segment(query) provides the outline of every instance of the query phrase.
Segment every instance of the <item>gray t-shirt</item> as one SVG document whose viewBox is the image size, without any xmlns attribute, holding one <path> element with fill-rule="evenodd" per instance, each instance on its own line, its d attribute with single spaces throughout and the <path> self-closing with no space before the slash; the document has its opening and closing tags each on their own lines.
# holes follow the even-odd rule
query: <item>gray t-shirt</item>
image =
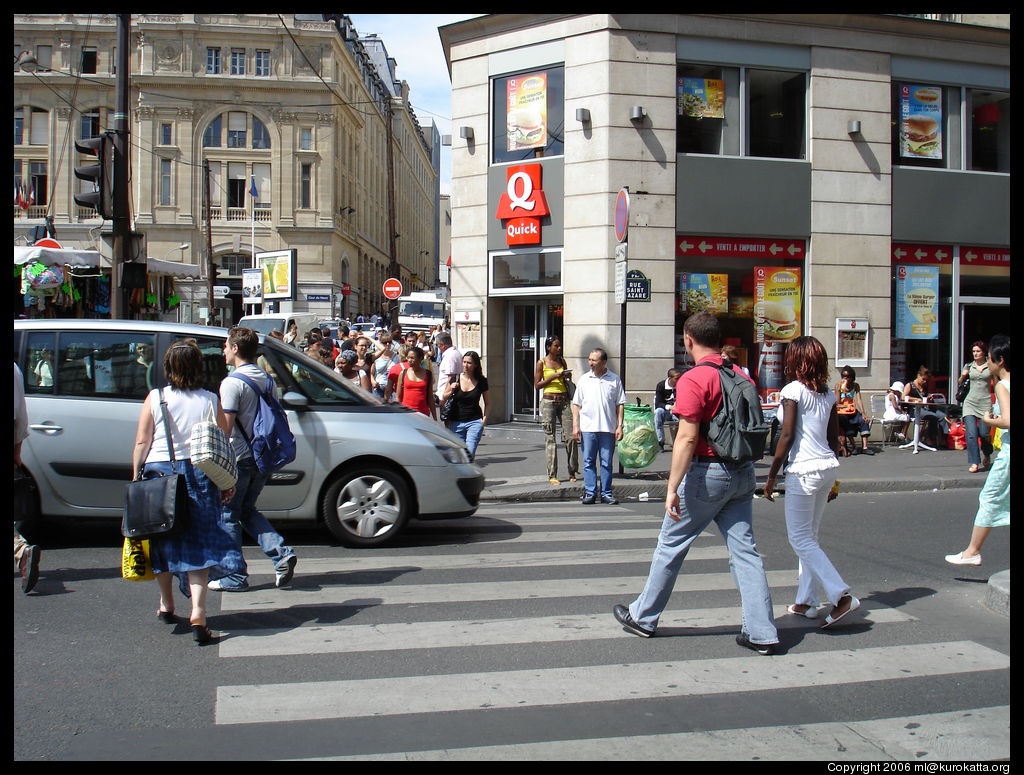
<svg viewBox="0 0 1024 775">
<path fill-rule="evenodd" d="M 238 460 L 251 458 L 251 451 L 245 437 L 239 431 L 239 426 L 243 427 L 246 435 L 251 439 L 253 425 L 259 405 L 259 396 L 242 380 L 230 376 L 222 381 L 220 388 L 221 403 L 224 413 L 236 413 L 235 424 L 232 430 L 231 441 Z M 250 363 L 242 365 L 232 372 L 244 375 L 250 379 L 263 390 L 267 388 L 269 376 L 255 365 Z"/>
</svg>

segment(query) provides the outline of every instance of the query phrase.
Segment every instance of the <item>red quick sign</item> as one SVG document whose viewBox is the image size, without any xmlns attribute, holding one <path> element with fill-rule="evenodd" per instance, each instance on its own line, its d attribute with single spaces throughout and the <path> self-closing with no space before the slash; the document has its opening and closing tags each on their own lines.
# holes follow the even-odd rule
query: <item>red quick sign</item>
<svg viewBox="0 0 1024 775">
<path fill-rule="evenodd" d="M 511 166 L 507 168 L 507 183 L 506 190 L 500 197 L 496 217 L 505 221 L 506 241 L 508 245 L 532 245 L 541 243 L 541 217 L 550 214 L 542 187 L 542 166 L 537 164 Z"/>
</svg>

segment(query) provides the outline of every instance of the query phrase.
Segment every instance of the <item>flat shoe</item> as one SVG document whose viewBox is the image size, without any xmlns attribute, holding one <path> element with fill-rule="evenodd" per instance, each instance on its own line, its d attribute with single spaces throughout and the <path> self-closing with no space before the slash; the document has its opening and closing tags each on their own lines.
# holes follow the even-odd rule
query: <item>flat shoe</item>
<svg viewBox="0 0 1024 775">
<path fill-rule="evenodd" d="M 980 554 L 968 558 L 963 557 L 963 552 L 945 556 L 945 560 L 949 563 L 956 565 L 980 566 L 982 563 Z"/>
<path fill-rule="evenodd" d="M 851 613 L 860 607 L 860 600 L 851 595 L 851 599 L 850 604 L 846 611 L 838 616 L 834 617 L 830 614 L 826 617 L 824 622 L 821 627 L 823 629 L 835 624 L 846 617 Z"/>
<path fill-rule="evenodd" d="M 194 641 L 199 645 L 204 645 L 213 641 L 214 637 L 212 631 L 206 626 L 192 623 L 191 627 L 193 634 Z"/>
<path fill-rule="evenodd" d="M 818 612 L 817 608 L 810 606 L 803 612 L 796 610 L 795 605 L 789 605 L 786 609 L 788 613 L 804 617 L 809 619 L 813 619 L 817 618 Z"/>
<path fill-rule="evenodd" d="M 979 467 L 978 464 L 971 464 L 969 467 L 968 471 L 971 473 L 975 473 L 979 471 Z"/>
<path fill-rule="evenodd" d="M 551 478 L 550 477 L 549 482 L 552 486 L 557 486 L 561 483 L 558 479 L 554 478 Z"/>
</svg>

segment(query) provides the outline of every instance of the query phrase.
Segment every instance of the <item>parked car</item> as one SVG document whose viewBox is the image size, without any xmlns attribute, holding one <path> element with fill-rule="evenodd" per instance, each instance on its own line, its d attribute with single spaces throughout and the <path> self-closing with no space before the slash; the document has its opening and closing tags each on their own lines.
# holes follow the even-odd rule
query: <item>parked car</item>
<svg viewBox="0 0 1024 775">
<path fill-rule="evenodd" d="M 353 547 L 379 546 L 394 540 L 412 518 L 424 519 L 469 516 L 475 512 L 484 480 L 460 439 L 424 415 L 380 402 L 297 350 L 271 337 L 262 337 L 258 364 L 272 374 L 298 444 L 297 460 L 272 476 L 257 505 L 271 520 L 312 522 L 326 526 L 341 543 Z M 58 517 L 105 518 L 121 516 L 125 485 L 131 478 L 131 451 L 141 405 L 150 388 L 167 385 L 161 362 L 166 348 L 183 337 L 195 338 L 205 357 L 206 387 L 215 392 L 228 371 L 222 354 L 227 329 L 158 322 L 79 320 L 14 321 L 14 354 L 25 375 L 30 434 L 23 446 L 22 457 L 38 488 L 41 513 Z M 35 368 L 45 361 L 50 369 Z"/>
</svg>

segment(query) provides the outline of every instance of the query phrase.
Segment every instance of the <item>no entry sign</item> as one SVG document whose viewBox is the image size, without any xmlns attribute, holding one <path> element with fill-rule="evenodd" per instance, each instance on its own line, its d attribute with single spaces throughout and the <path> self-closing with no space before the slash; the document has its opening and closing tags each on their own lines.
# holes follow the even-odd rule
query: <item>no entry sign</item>
<svg viewBox="0 0 1024 775">
<path fill-rule="evenodd" d="M 389 278 L 384 283 L 382 288 L 383 294 L 385 297 L 392 300 L 397 299 L 402 295 L 403 287 L 400 281 L 395 278 Z"/>
</svg>

